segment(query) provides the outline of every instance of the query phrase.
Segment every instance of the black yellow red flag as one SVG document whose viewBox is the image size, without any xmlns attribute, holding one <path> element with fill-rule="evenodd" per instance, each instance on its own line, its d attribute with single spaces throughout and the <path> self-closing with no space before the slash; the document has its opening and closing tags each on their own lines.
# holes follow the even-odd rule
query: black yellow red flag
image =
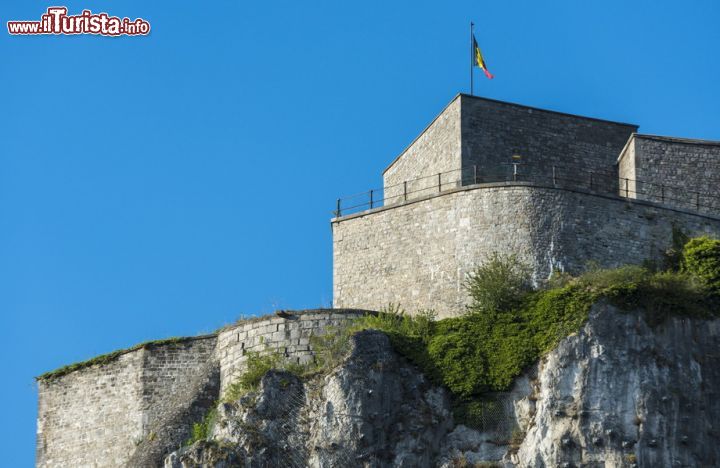
<svg viewBox="0 0 720 468">
<path fill-rule="evenodd" d="M 473 35 L 473 45 L 475 60 L 475 65 L 482 69 L 487 78 L 492 79 L 495 77 L 488 70 L 484 59 L 476 39 Z"/>
</svg>

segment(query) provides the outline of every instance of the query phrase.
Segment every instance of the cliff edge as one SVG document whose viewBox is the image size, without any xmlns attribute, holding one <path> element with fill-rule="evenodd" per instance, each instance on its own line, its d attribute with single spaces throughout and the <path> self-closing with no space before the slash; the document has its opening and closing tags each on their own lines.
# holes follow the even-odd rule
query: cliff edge
<svg viewBox="0 0 720 468">
<path fill-rule="evenodd" d="M 715 421 L 720 420 L 720 404 L 715 396 L 720 385 L 720 320 L 672 318 L 652 327 L 645 322 L 644 314 L 624 312 L 603 302 L 593 305 L 588 320 L 579 332 L 566 338 L 518 379 L 511 391 L 495 395 L 482 423 L 473 428 L 455 423 L 449 393 L 432 383 L 414 366 L 394 351 L 388 336 L 378 331 L 361 331 L 351 336 L 351 352 L 329 373 L 301 379 L 291 372 L 274 370 L 263 375 L 259 388 L 234 400 L 220 403 L 206 438 L 171 453 L 162 460 L 165 468 L 256 466 L 371 466 L 375 467 L 460 466 L 547 467 L 719 466 L 720 460 L 719 432 Z"/>
</svg>

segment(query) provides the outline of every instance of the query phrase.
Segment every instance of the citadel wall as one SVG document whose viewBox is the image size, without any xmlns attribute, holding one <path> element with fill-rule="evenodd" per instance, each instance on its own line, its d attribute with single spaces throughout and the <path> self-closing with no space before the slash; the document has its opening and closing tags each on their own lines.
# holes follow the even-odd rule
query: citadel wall
<svg viewBox="0 0 720 468">
<path fill-rule="evenodd" d="M 523 158 L 519 161 L 527 167 L 526 172 L 551 176 L 553 166 L 560 168 L 569 176 L 580 177 L 591 172 L 608 175 L 606 183 L 615 183 L 617 175 L 616 163 L 617 157 L 630 136 L 638 127 L 634 125 L 534 108 L 516 104 L 465 95 L 460 95 L 461 104 L 462 166 L 467 178 L 472 174 L 472 166 L 476 165 L 481 170 L 479 182 L 493 182 L 499 180 L 498 176 L 509 175 L 511 170 L 511 157 L 516 154 Z"/>
<path fill-rule="evenodd" d="M 76 466 L 124 466 L 140 440 L 169 413 L 173 411 L 185 389 L 192 386 L 202 370 L 202 363 L 207 362 L 215 349 L 216 336 L 190 338 L 142 347 L 131 350 L 106 363 L 85 367 L 62 376 L 38 380 L 39 395 L 36 463 L 37 467 Z"/>
<path fill-rule="evenodd" d="M 661 203 L 675 207 L 708 213 L 720 213 L 720 142 L 687 139 L 649 135 L 633 134 L 618 159 L 621 195 L 625 194 L 625 183 L 623 179 L 629 179 L 627 193 L 629 197 Z"/>
<path fill-rule="evenodd" d="M 197 423 L 233 380 L 245 370 L 248 351 L 263 353 L 278 351 L 287 359 L 302 363 L 314 359 L 309 336 L 323 334 L 328 328 L 341 326 L 353 318 L 372 312 L 359 310 L 318 309 L 305 311 L 290 312 L 287 317 L 269 316 L 245 320 L 211 335 L 167 341 L 131 349 L 102 364 L 89 365 L 59 376 L 38 379 L 39 394 L 36 463 L 38 467 L 74 466 L 79 467 L 155 466 L 155 461 L 170 449 L 175 449 L 189 437 L 192 423 Z"/>
<path fill-rule="evenodd" d="M 142 350 L 125 354 L 104 366 L 94 366 L 79 370 L 57 379 L 38 382 L 38 409 L 36 467 L 72 466 L 77 467 L 96 466 L 122 466 L 134 448 L 134 443 L 142 434 L 142 384 L 141 379 L 143 358 Z"/>
<path fill-rule="evenodd" d="M 333 220 L 334 307 L 358 307 L 378 310 L 392 303 L 399 304 L 411 313 L 423 309 L 434 309 L 441 318 L 461 312 L 468 299 L 463 284 L 467 274 L 493 252 L 517 255 L 531 266 L 536 280 L 547 279 L 554 268 L 574 273 L 581 271 L 591 259 L 608 268 L 658 258 L 671 241 L 673 224 L 691 236 L 707 234 L 720 235 L 720 219 L 677 210 L 645 202 L 629 202 L 618 197 L 519 183 L 502 183 L 466 187 L 423 199 L 377 209 Z"/>
<path fill-rule="evenodd" d="M 452 101 L 446 107 L 431 123 L 388 167 L 383 174 L 384 189 L 384 196 L 387 204 L 402 201 L 404 192 L 403 182 L 407 182 L 408 199 L 418 198 L 427 195 L 436 185 L 436 174 L 460 169 L 461 160 L 461 133 L 460 129 L 461 115 L 461 100 L 457 98 Z M 460 179 L 460 172 L 445 175 L 444 183 L 448 184 L 455 183 Z M 423 180 L 414 180 L 421 176 L 429 176 Z"/>
<path fill-rule="evenodd" d="M 512 155 L 520 155 L 520 171 L 533 179 L 551 183 L 555 171 L 561 183 L 585 181 L 594 175 L 597 189 L 602 188 L 607 193 L 617 193 L 617 156 L 638 126 L 546 110 L 462 94 L 458 94 L 419 136 L 388 167 L 383 174 L 385 205 L 425 197 L 449 188 L 481 182 L 493 182 L 513 180 Z"/>
<path fill-rule="evenodd" d="M 373 312 L 362 310 L 347 310 L 319 309 L 294 313 L 288 318 L 276 317 L 245 321 L 224 329 L 219 332 L 216 356 L 220 363 L 221 375 L 221 393 L 245 370 L 248 352 L 263 353 L 277 351 L 286 359 L 301 364 L 312 362 L 313 354 L 309 337 L 320 335 L 330 328 L 337 328 L 347 324 L 350 319 Z"/>
</svg>

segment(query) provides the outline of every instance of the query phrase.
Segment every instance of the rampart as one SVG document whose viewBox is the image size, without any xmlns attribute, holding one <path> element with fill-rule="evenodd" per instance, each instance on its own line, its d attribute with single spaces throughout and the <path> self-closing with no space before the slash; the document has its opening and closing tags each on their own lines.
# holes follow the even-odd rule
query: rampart
<svg viewBox="0 0 720 468">
<path fill-rule="evenodd" d="M 633 134 L 625 146 L 618 159 L 620 187 L 619 193 L 624 196 L 661 203 L 670 206 L 709 213 L 720 213 L 720 142 L 650 135 Z"/>
<path fill-rule="evenodd" d="M 61 372 L 38 379 L 39 392 L 36 467 L 80 467 L 159 466 L 157 459 L 189 438 L 192 424 L 198 422 L 231 382 L 244 371 L 248 352 L 279 352 L 288 360 L 307 362 L 314 358 L 309 336 L 322 334 L 330 327 L 340 327 L 354 317 L 373 312 L 358 310 L 319 309 L 306 311 L 291 311 L 282 316 L 268 316 L 245 320 L 207 336 L 168 340 L 139 346 L 80 364 L 67 372 Z"/>
<path fill-rule="evenodd" d="M 607 267 L 659 259 L 671 242 L 673 225 L 692 236 L 706 234 L 720 236 L 720 218 L 675 209 L 648 202 L 627 200 L 616 196 L 519 182 L 468 186 L 431 196 L 339 218 L 332 220 L 334 261 L 333 277 L 335 306 L 380 309 L 391 303 L 399 304 L 410 312 L 433 308 L 442 318 L 462 312 L 469 297 L 462 286 L 467 274 L 493 252 L 516 255 L 531 266 L 536 280 L 547 279 L 554 269 L 575 273 L 583 269 L 590 260 Z"/>
</svg>

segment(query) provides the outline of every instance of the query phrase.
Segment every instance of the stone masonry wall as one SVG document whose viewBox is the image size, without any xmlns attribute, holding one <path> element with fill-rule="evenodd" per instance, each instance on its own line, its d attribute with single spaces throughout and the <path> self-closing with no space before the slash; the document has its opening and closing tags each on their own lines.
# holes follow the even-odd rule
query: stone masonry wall
<svg viewBox="0 0 720 468">
<path fill-rule="evenodd" d="M 175 397 L 186 394 L 188 390 L 194 388 L 196 380 L 203 377 L 204 365 L 211 360 L 215 351 L 217 338 L 214 336 L 185 340 L 175 343 L 149 347 L 145 349 L 142 371 L 143 394 L 141 407 L 143 414 L 143 434 L 147 434 L 155 422 L 165 421 L 178 404 Z"/>
<path fill-rule="evenodd" d="M 630 179 L 630 197 L 661 203 L 680 208 L 712 214 L 720 214 L 720 142 L 716 142 L 644 135 L 634 135 L 619 159 L 621 183 L 621 190 L 624 182 L 622 178 Z"/>
<path fill-rule="evenodd" d="M 226 387 L 245 370 L 248 351 L 267 352 L 278 351 L 288 359 L 303 363 L 314 359 L 309 336 L 322 334 L 330 327 L 340 327 L 353 318 L 372 312 L 359 310 L 320 309 L 290 312 L 288 317 L 269 316 L 246 320 L 222 330 L 217 334 L 164 342 L 129 351 L 102 365 L 90 365 L 58 377 L 38 380 L 39 394 L 36 467 L 82 467 L 157 466 L 162 457 L 189 437 L 192 423 L 200 420 Z"/>
<path fill-rule="evenodd" d="M 383 173 L 385 205 L 404 201 L 406 189 L 408 200 L 426 197 L 449 188 L 475 183 L 476 173 L 478 182 L 493 182 L 513 180 L 512 155 L 521 155 L 518 180 L 530 181 L 550 184 L 554 180 L 561 186 L 583 187 L 587 185 L 593 190 L 613 194 L 618 190 L 616 161 L 618 156 L 637 126 L 533 108 L 479 97 L 459 94 L 420 135 Z M 439 180 L 438 173 L 443 173 Z"/>
<path fill-rule="evenodd" d="M 618 159 L 619 195 L 623 197 L 632 198 L 638 198 L 637 195 L 636 178 L 637 180 L 635 153 L 635 139 L 633 135 L 628 141 Z"/>
<path fill-rule="evenodd" d="M 41 467 L 73 466 L 111 467 L 124 466 L 137 446 L 147 435 L 150 427 L 156 427 L 178 402 L 174 397 L 193 384 L 201 363 L 209 360 L 215 347 L 216 336 L 191 338 L 144 347 L 124 353 L 109 363 L 85 367 L 60 377 L 38 381 L 39 399 L 36 466 Z"/>
<path fill-rule="evenodd" d="M 617 174 L 616 163 L 617 158 L 631 134 L 636 131 L 638 126 L 567 114 L 466 95 L 461 95 L 462 165 L 466 179 L 472 178 L 472 165 L 478 165 L 481 182 L 495 182 L 512 175 L 511 157 L 515 154 L 522 156 L 520 171 L 532 174 L 535 179 L 544 176 L 550 184 L 553 164 L 557 167 L 558 177 L 587 179 L 591 171 L 596 173 L 595 177 L 615 192 Z"/>
<path fill-rule="evenodd" d="M 248 352 L 271 352 L 278 351 L 286 358 L 302 364 L 312 361 L 313 353 L 310 344 L 310 336 L 323 334 L 329 327 L 340 327 L 353 318 L 370 312 L 362 310 L 345 310 L 319 309 L 292 313 L 290 318 L 274 317 L 264 317 L 260 319 L 248 320 L 222 330 L 219 334 L 216 354 L 220 363 L 221 375 L 221 393 L 245 370 Z"/>
<path fill-rule="evenodd" d="M 459 180 L 460 158 L 460 100 L 457 96 L 420 135 L 401 154 L 385 171 L 383 175 L 385 191 L 385 205 L 403 201 L 403 182 L 407 181 L 408 200 L 421 197 L 437 191 L 437 174 L 450 171 L 457 172 L 444 175 L 442 183 L 449 185 L 455 183 Z M 422 180 L 414 180 L 422 177 Z"/>
<path fill-rule="evenodd" d="M 85 467 L 122 466 L 134 448 L 134 444 L 142 435 L 142 377 L 143 350 L 122 355 L 115 361 L 103 366 L 92 366 L 52 380 L 38 382 L 39 403 L 38 413 L 36 467 Z"/>
<path fill-rule="evenodd" d="M 411 313 L 423 309 L 434 309 L 442 318 L 461 312 L 468 299 L 463 284 L 467 274 L 493 251 L 508 254 L 514 253 L 532 266 L 536 280 L 546 279 L 554 269 L 578 273 L 590 259 L 609 267 L 658 258 L 671 241 L 673 223 L 692 236 L 706 234 L 720 235 L 720 219 L 685 213 L 643 202 L 628 202 L 618 198 L 559 189 L 518 184 L 489 184 L 489 186 L 462 189 L 426 199 L 333 220 L 334 306 L 379 309 L 390 303 L 399 304 Z"/>
</svg>

